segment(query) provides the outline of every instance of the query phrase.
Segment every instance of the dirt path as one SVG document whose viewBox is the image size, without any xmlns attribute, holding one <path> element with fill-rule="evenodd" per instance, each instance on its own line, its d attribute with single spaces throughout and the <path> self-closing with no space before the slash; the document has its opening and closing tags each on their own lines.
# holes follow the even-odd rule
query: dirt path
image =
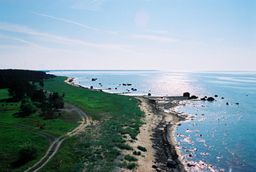
<svg viewBox="0 0 256 172">
<path fill-rule="evenodd" d="M 36 163 L 31 167 L 26 170 L 25 172 L 36 172 L 38 171 L 46 165 L 53 157 L 58 151 L 60 147 L 64 140 L 68 138 L 78 134 L 83 131 L 86 126 L 90 123 L 91 119 L 87 116 L 85 112 L 75 106 L 74 106 L 70 104 L 66 104 L 66 107 L 68 107 L 69 111 L 74 111 L 77 113 L 78 113 L 82 120 L 80 125 L 71 131 L 53 141 L 53 142 L 48 149 L 45 155 Z"/>
</svg>

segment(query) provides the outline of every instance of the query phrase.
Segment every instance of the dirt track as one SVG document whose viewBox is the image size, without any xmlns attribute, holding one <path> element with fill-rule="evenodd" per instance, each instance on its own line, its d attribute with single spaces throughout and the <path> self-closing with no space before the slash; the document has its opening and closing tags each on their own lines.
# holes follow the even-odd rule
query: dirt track
<svg viewBox="0 0 256 172">
<path fill-rule="evenodd" d="M 70 104 L 66 104 L 65 106 L 67 107 L 68 111 L 73 112 L 71 111 L 75 112 L 74 111 L 79 114 L 82 120 L 80 125 L 71 131 L 56 139 L 52 142 L 45 155 L 36 163 L 25 171 L 26 172 L 36 172 L 38 171 L 46 165 L 53 157 L 58 151 L 60 147 L 64 140 L 68 138 L 78 134 L 82 131 L 83 131 L 85 127 L 89 124 L 91 120 L 87 115 L 85 115 L 87 114 L 77 107 Z"/>
</svg>

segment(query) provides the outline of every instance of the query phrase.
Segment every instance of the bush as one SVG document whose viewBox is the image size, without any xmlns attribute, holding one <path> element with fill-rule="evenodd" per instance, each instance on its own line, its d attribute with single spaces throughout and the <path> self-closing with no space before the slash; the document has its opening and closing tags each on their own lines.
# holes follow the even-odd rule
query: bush
<svg viewBox="0 0 256 172">
<path fill-rule="evenodd" d="M 141 155 L 141 152 L 139 151 L 135 151 L 134 150 L 133 155 L 137 155 L 137 156 Z"/>
<path fill-rule="evenodd" d="M 124 150 L 132 150 L 134 149 L 130 146 L 126 144 L 120 143 L 116 145 L 118 146 L 117 147 Z"/>
<path fill-rule="evenodd" d="M 124 163 L 120 163 L 119 166 L 121 168 L 125 168 L 131 170 L 135 169 L 137 165 L 135 164 L 137 163 L 132 163 L 122 162 Z"/>
<path fill-rule="evenodd" d="M 20 112 L 19 116 L 22 117 L 29 116 L 31 114 L 36 112 L 37 110 L 36 106 L 34 105 L 30 99 L 23 99 L 20 106 Z"/>
<path fill-rule="evenodd" d="M 142 146 L 138 146 L 137 148 L 141 151 L 146 152 L 148 150 L 146 148 Z"/>
<path fill-rule="evenodd" d="M 12 163 L 12 167 L 16 168 L 21 166 L 32 160 L 34 160 L 37 156 L 37 150 L 31 145 L 26 145 L 24 146 L 20 149 L 18 153 L 17 160 Z"/>
<path fill-rule="evenodd" d="M 138 159 L 130 155 L 125 155 L 124 159 L 128 161 L 137 161 Z"/>
<path fill-rule="evenodd" d="M 130 170 L 135 169 L 137 165 L 134 163 L 129 163 L 126 168 Z"/>
</svg>

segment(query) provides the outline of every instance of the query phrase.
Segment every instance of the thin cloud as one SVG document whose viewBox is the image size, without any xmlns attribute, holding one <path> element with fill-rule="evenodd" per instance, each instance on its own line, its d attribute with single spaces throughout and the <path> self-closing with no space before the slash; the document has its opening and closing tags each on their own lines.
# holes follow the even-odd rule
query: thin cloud
<svg viewBox="0 0 256 172">
<path fill-rule="evenodd" d="M 59 21 L 70 24 L 78 26 L 84 29 L 93 31 L 102 33 L 111 34 L 118 34 L 117 32 L 106 30 L 100 29 L 86 25 L 72 20 L 58 17 L 53 16 L 41 13 L 33 12 L 34 15 L 35 13 L 35 15 L 47 18 L 54 20 Z"/>
<path fill-rule="evenodd" d="M 0 35 L 1 40 L 2 39 L 11 40 L 21 43 L 28 45 L 35 46 L 39 46 L 39 45 L 33 42 L 23 39 L 15 37 L 5 35 L 1 34 Z"/>
<path fill-rule="evenodd" d="M 134 34 L 136 35 L 132 35 L 132 38 L 143 40 L 148 41 L 155 41 L 159 42 L 168 43 L 177 42 L 178 40 L 178 39 L 167 37 L 169 36 L 163 36 L 148 34 Z"/>
<path fill-rule="evenodd" d="M 58 44 L 74 46 L 75 45 L 85 46 L 91 48 L 103 49 L 108 50 L 121 50 L 128 51 L 129 46 L 128 45 L 124 45 L 107 43 L 101 44 L 103 43 L 98 43 L 88 42 L 83 40 L 75 39 L 67 37 L 60 36 L 43 32 L 39 32 L 27 27 L 14 24 L 5 23 L 1 23 L 0 21 L 0 30 L 4 30 L 10 32 L 19 33 L 27 35 L 33 36 L 37 39 L 43 39 L 49 42 L 57 43 Z"/>
<path fill-rule="evenodd" d="M 101 10 L 102 6 L 105 2 L 107 0 L 77 0 L 72 4 L 71 8 L 81 10 L 97 11 Z"/>
</svg>

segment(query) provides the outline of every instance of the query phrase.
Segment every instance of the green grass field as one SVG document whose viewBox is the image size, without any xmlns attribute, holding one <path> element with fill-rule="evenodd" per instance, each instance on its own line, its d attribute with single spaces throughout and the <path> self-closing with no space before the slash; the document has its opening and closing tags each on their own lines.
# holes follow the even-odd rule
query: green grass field
<svg viewBox="0 0 256 172">
<path fill-rule="evenodd" d="M 105 93 L 74 87 L 64 83 L 65 77 L 57 77 L 45 81 L 45 89 L 54 92 L 65 93 L 65 101 L 81 108 L 95 121 L 95 124 L 87 127 L 85 132 L 77 136 L 68 139 L 64 142 L 59 151 L 49 163 L 41 171 L 49 172 L 58 170 L 62 172 L 79 171 L 86 167 L 86 171 L 111 171 L 119 166 L 130 168 L 136 167 L 135 162 L 130 162 L 121 157 L 122 163 L 117 160 L 122 150 L 132 150 L 132 148 L 125 143 L 125 138 L 128 134 L 132 139 L 136 139 L 136 137 L 139 132 L 139 128 L 142 124 L 141 119 L 143 115 L 138 106 L 139 101 L 131 97 Z M 2 100 L 9 98 L 7 90 L 0 90 L 0 169 L 3 171 L 23 171 L 42 157 L 49 145 L 48 140 L 43 136 L 46 133 L 56 137 L 65 133 L 78 125 L 76 114 L 63 113 L 61 118 L 58 119 L 44 120 L 36 113 L 24 118 L 17 118 L 12 115 L 19 111 L 20 103 L 8 103 Z M 15 159 L 19 150 L 24 144 L 32 144 L 37 150 L 37 158 L 23 166 L 17 169 L 13 169 L 9 166 Z M 38 124 L 45 124 L 44 129 L 38 129 Z"/>
<path fill-rule="evenodd" d="M 7 89 L 0 89 L 0 171 L 24 171 L 28 167 L 35 163 L 39 159 L 43 156 L 49 146 L 49 142 L 46 135 L 52 136 L 52 138 L 60 136 L 69 131 L 77 126 L 77 118 L 76 116 L 75 121 L 73 116 L 78 114 L 73 114 L 63 113 L 61 118 L 57 119 L 45 120 L 40 117 L 38 113 L 32 114 L 31 116 L 23 118 L 18 118 L 13 115 L 19 111 L 20 102 L 8 102 L 4 100 L 9 98 Z M 23 146 L 29 144 L 36 148 L 37 152 L 37 156 L 36 159 L 24 165 L 19 168 L 12 168 L 10 164 L 17 159 L 18 152 Z M 45 125 L 44 129 L 39 129 L 37 124 L 43 124 Z"/>
<path fill-rule="evenodd" d="M 86 132 L 65 142 L 59 153 L 54 158 L 43 171 L 53 171 L 57 168 L 61 171 L 80 171 L 85 165 L 86 171 L 105 171 L 103 172 L 111 171 L 121 163 L 115 160 L 117 159 L 123 149 L 132 149 L 127 145 L 125 143 L 125 135 L 129 134 L 131 138 L 136 139 L 136 137 L 139 132 L 139 128 L 142 124 L 141 119 L 143 115 L 138 106 L 139 101 L 131 97 L 94 91 L 81 88 L 77 88 L 63 83 L 66 78 L 64 77 L 59 77 L 50 79 L 45 82 L 45 88 L 51 91 L 55 91 L 65 94 L 65 101 L 69 102 L 81 108 L 91 117 L 99 123 L 96 124 L 87 128 Z M 127 161 L 127 167 L 135 167 L 134 163 L 130 164 Z M 64 156 L 68 154 L 70 156 Z"/>
</svg>

